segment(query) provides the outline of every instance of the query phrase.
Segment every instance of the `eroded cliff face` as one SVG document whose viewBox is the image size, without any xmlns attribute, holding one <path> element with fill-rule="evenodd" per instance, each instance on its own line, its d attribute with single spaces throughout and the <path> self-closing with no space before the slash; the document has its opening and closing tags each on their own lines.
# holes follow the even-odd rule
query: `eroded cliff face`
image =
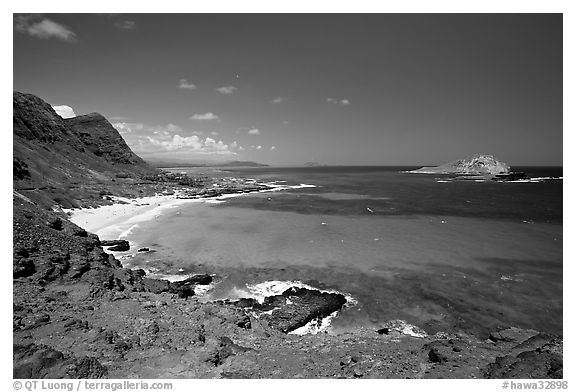
<svg viewBox="0 0 576 392">
<path fill-rule="evenodd" d="M 65 120 L 60 117 L 48 103 L 33 95 L 13 92 L 13 184 L 15 189 L 31 199 L 48 208 L 56 204 L 69 207 L 74 206 L 76 201 L 89 197 L 99 197 L 99 193 L 110 187 L 117 187 L 117 178 L 127 178 L 137 182 L 145 176 L 155 175 L 158 171 L 147 165 L 144 161 L 131 151 L 120 135 L 104 117 L 96 113 Z"/>
<path fill-rule="evenodd" d="M 442 165 L 433 167 L 424 167 L 411 171 L 414 173 L 447 174 L 458 174 L 481 175 L 492 175 L 506 173 L 510 172 L 510 166 L 504 162 L 500 161 L 492 155 L 479 154 L 468 158 L 446 163 Z"/>
<path fill-rule="evenodd" d="M 73 149 L 79 152 L 83 152 L 83 147 L 81 142 L 76 135 L 65 125 L 64 121 L 54 110 L 50 105 L 38 97 L 31 94 L 26 94 L 18 92 L 13 92 L 13 136 L 15 142 L 20 142 L 27 141 L 45 145 L 46 147 L 53 146 L 58 142 L 65 143 Z"/>
<path fill-rule="evenodd" d="M 64 123 L 77 135 L 84 145 L 86 149 L 95 155 L 103 158 L 108 162 L 112 164 L 118 164 L 133 165 L 145 168 L 147 165 L 140 157 L 133 153 L 119 133 L 105 117 L 98 113 L 90 113 L 90 114 L 78 116 L 73 118 L 65 119 Z"/>
</svg>

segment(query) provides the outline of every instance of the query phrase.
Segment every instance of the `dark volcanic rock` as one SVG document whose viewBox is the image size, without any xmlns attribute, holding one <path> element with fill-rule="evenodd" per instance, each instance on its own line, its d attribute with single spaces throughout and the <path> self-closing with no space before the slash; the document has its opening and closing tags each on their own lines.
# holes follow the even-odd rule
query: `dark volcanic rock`
<svg viewBox="0 0 576 392">
<path fill-rule="evenodd" d="M 170 291 L 170 282 L 167 280 L 162 280 L 154 279 L 144 278 L 143 277 L 142 282 L 145 288 L 145 290 L 154 293 L 159 293 L 166 292 Z"/>
<path fill-rule="evenodd" d="M 21 180 L 26 179 L 30 179 L 31 177 L 30 173 L 28 169 L 28 165 L 23 161 L 22 160 L 15 157 L 13 159 L 13 175 L 15 179 Z"/>
<path fill-rule="evenodd" d="M 72 356 L 68 356 L 59 351 L 55 350 L 48 346 L 32 344 L 26 345 L 19 345 L 15 344 L 13 347 L 13 377 L 17 379 L 33 379 L 48 378 L 52 379 L 63 378 L 104 378 L 107 374 L 107 369 L 99 363 L 99 361 L 93 358 L 87 357 L 76 358 Z"/>
<path fill-rule="evenodd" d="M 124 246 L 128 246 L 129 248 L 129 242 L 125 240 L 101 240 L 100 243 L 101 246 L 119 246 L 117 245 Z"/>
<path fill-rule="evenodd" d="M 524 352 L 515 357 L 512 356 L 498 357 L 495 362 L 489 365 L 484 374 L 485 378 L 508 379 L 512 378 L 529 379 L 544 379 L 548 378 L 563 379 L 563 361 L 561 356 L 553 353 L 545 352 L 538 350 Z"/>
<path fill-rule="evenodd" d="M 441 353 L 437 347 L 430 349 L 429 354 L 428 352 L 428 357 L 431 362 L 439 363 L 443 363 L 447 361 L 448 360 L 446 356 Z"/>
<path fill-rule="evenodd" d="M 454 349 L 454 344 L 455 342 L 451 340 L 447 341 L 443 340 L 436 340 L 425 344 L 422 348 L 427 352 L 427 356 L 429 361 L 434 363 L 441 364 L 452 361 L 458 362 L 458 355 Z"/>
<path fill-rule="evenodd" d="M 256 310 L 268 311 L 272 305 L 277 308 L 270 314 L 262 314 L 261 318 L 266 321 L 272 327 L 286 333 L 292 331 L 305 325 L 312 320 L 324 318 L 334 312 L 340 310 L 346 302 L 345 297 L 341 294 L 321 292 L 317 290 L 311 290 L 303 288 L 292 287 L 283 292 L 281 296 L 277 296 L 267 297 L 262 305 L 253 307 Z"/>
<path fill-rule="evenodd" d="M 173 282 L 174 286 L 178 286 L 195 284 L 202 285 L 207 285 L 211 283 L 213 279 L 211 275 L 207 274 L 197 274 L 199 275 L 194 275 L 181 281 Z"/>
<path fill-rule="evenodd" d="M 117 245 L 109 247 L 108 250 L 111 251 L 128 251 L 130 248 L 129 244 L 120 244 L 122 245 Z"/>
<path fill-rule="evenodd" d="M 88 232 L 86 230 L 79 228 L 81 229 L 78 229 L 74 230 L 72 234 L 75 236 L 82 237 L 88 237 Z"/>
<path fill-rule="evenodd" d="M 75 361 L 75 363 L 68 367 L 68 373 L 71 378 L 88 379 L 101 378 L 105 378 L 108 372 L 107 368 L 101 364 L 98 360 L 92 357 L 83 357 Z"/>
<path fill-rule="evenodd" d="M 187 299 L 189 297 L 194 296 L 195 293 L 193 287 L 189 286 L 178 286 L 180 287 L 172 288 L 171 286 L 171 292 L 173 292 L 178 295 L 179 298 Z"/>
<path fill-rule="evenodd" d="M 242 308 L 251 308 L 257 306 L 258 306 L 258 301 L 252 298 L 241 298 L 238 300 L 233 302 L 234 305 L 239 307 Z"/>
<path fill-rule="evenodd" d="M 100 243 L 101 246 L 109 247 L 108 250 L 111 251 L 128 251 L 130 248 L 129 242 L 126 240 L 101 240 Z"/>
<path fill-rule="evenodd" d="M 169 291 L 176 294 L 181 298 L 187 298 L 195 294 L 193 289 L 195 285 L 206 285 L 212 283 L 212 276 L 205 274 L 200 274 L 192 276 L 181 281 L 171 282 L 169 284 Z"/>
<path fill-rule="evenodd" d="M 229 337 L 223 336 L 216 341 L 212 343 L 213 348 L 209 353 L 205 360 L 208 362 L 210 362 L 216 366 L 222 365 L 226 359 L 232 356 L 251 350 L 250 348 L 244 347 L 239 345 L 235 343 Z"/>
<path fill-rule="evenodd" d="M 525 340 L 513 348 L 508 355 L 501 357 L 497 357 L 495 362 L 488 365 L 484 372 L 484 378 L 506 378 L 539 379 L 550 378 L 559 379 L 563 378 L 563 342 L 561 338 L 552 335 L 544 334 L 537 334 Z M 528 330 L 531 333 L 535 332 Z"/>
<path fill-rule="evenodd" d="M 23 259 L 15 260 L 13 263 L 13 278 L 17 278 L 29 276 L 35 273 L 35 267 L 34 262 L 30 259 L 25 258 Z"/>
<path fill-rule="evenodd" d="M 518 344 L 523 342 L 532 337 L 538 334 L 538 332 L 533 330 L 528 330 L 513 327 L 505 329 L 499 331 L 491 332 L 489 336 L 489 339 L 494 342 L 510 342 Z"/>
<path fill-rule="evenodd" d="M 59 217 L 55 217 L 48 222 L 49 227 L 50 227 L 56 230 L 62 230 L 63 228 L 63 224 L 62 219 L 59 218 Z"/>
</svg>

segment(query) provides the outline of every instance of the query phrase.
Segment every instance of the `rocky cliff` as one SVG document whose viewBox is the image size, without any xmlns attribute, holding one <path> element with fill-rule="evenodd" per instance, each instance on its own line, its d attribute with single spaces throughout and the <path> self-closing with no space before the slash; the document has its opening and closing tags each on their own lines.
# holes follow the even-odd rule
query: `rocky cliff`
<svg viewBox="0 0 576 392">
<path fill-rule="evenodd" d="M 64 122 L 79 138 L 84 145 L 86 150 L 99 157 L 103 158 L 112 165 L 132 165 L 136 167 L 147 167 L 146 163 L 138 156 L 134 154 L 121 136 L 108 120 L 98 113 L 90 113 L 90 114 L 78 116 L 73 118 L 65 119 Z"/>
<path fill-rule="evenodd" d="M 413 173 L 436 174 L 456 174 L 479 175 L 492 175 L 504 173 L 508 173 L 510 169 L 509 165 L 499 160 L 492 155 L 478 154 L 466 159 L 462 159 L 443 164 L 439 166 L 431 167 L 424 167 L 411 171 Z"/>
<path fill-rule="evenodd" d="M 15 190 L 46 207 L 58 204 L 65 206 L 75 206 L 79 200 L 88 198 L 89 194 L 96 197 L 107 188 L 118 187 L 117 178 L 126 178 L 139 183 L 144 176 L 154 175 L 156 171 L 131 151 L 119 134 L 104 117 L 96 113 L 65 120 L 58 115 L 48 103 L 33 95 L 13 92 L 13 178 Z"/>
</svg>

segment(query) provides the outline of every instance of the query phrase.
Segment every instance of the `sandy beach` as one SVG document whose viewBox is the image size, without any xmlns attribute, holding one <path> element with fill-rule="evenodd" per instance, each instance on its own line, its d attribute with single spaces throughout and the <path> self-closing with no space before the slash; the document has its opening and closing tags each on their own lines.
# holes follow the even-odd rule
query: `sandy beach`
<svg viewBox="0 0 576 392">
<path fill-rule="evenodd" d="M 168 211 L 184 205 L 195 203 L 215 204 L 222 203 L 227 199 L 257 193 L 275 192 L 292 189 L 312 188 L 316 187 L 310 184 L 286 185 L 279 182 L 260 183 L 270 188 L 263 190 L 245 193 L 232 193 L 214 197 L 192 198 L 186 198 L 181 190 L 176 190 L 172 195 L 160 194 L 132 199 L 120 197 L 113 197 L 114 204 L 102 206 L 96 208 L 68 209 L 63 210 L 72 222 L 88 231 L 98 235 L 102 239 L 125 239 L 142 223 L 159 219 L 162 215 Z"/>
<path fill-rule="evenodd" d="M 88 231 L 98 235 L 103 239 L 122 239 L 126 238 L 134 227 L 140 223 L 158 218 L 162 213 L 169 209 L 185 204 L 200 201 L 193 199 L 178 199 L 176 195 L 159 195 L 144 197 L 136 199 L 130 199 L 118 197 L 113 198 L 116 203 L 96 208 L 78 209 L 72 209 L 64 210 L 69 216 L 71 221 Z"/>
</svg>

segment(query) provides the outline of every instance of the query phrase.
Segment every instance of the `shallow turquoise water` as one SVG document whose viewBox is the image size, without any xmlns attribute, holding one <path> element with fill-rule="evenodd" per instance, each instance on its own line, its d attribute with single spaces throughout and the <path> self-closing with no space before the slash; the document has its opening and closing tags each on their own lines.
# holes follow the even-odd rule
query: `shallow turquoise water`
<svg viewBox="0 0 576 392">
<path fill-rule="evenodd" d="M 437 177 L 404 174 L 389 170 L 327 172 L 317 168 L 295 173 L 262 169 L 220 174 L 271 180 L 285 179 L 289 184 L 308 183 L 319 187 L 282 192 L 243 196 L 218 204 L 193 204 L 183 206 L 137 228 L 130 239 L 141 245 L 154 248 L 157 252 L 129 259 L 132 266 L 153 267 L 164 273 L 214 272 L 225 278 L 211 294 L 211 298 L 230 297 L 249 284 L 275 279 L 312 282 L 315 287 L 327 287 L 350 293 L 359 302 L 357 306 L 347 309 L 334 321 L 334 328 L 352 328 L 359 325 L 376 327 L 384 321 L 399 318 L 420 326 L 431 332 L 455 328 L 481 334 L 498 327 L 513 325 L 560 333 L 562 329 L 562 181 L 531 184 L 469 183 L 437 183 Z"/>
</svg>

